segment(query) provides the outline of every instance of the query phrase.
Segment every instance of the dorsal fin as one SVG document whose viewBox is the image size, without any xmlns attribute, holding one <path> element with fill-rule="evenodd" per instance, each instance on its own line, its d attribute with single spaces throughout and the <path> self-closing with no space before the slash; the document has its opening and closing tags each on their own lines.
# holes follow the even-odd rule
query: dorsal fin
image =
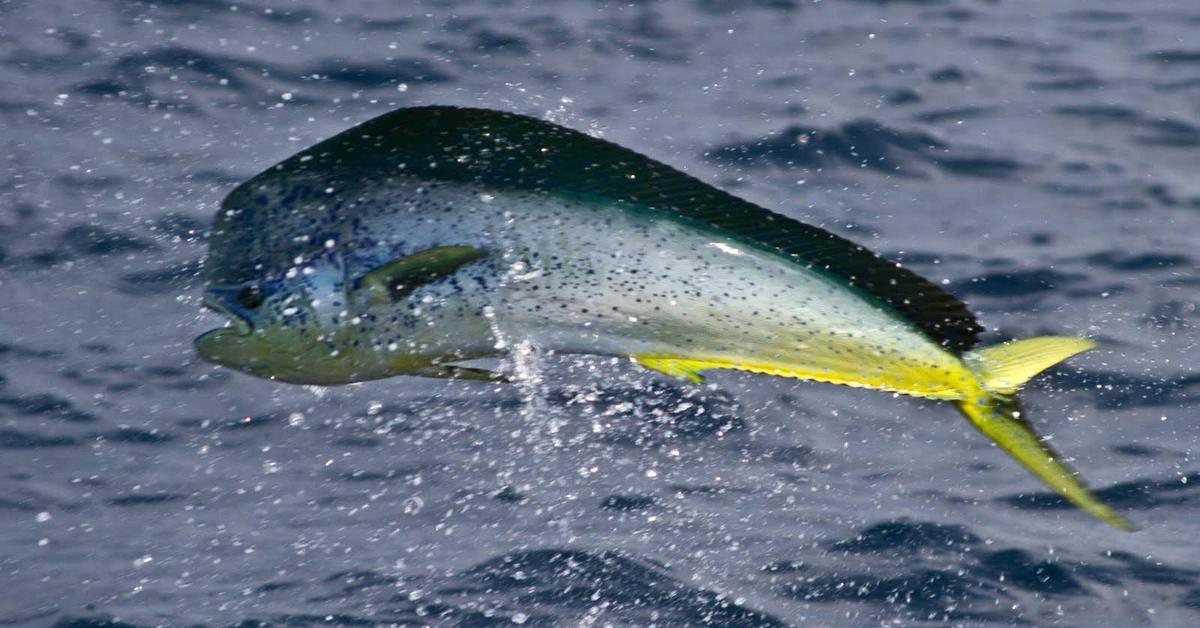
<svg viewBox="0 0 1200 628">
<path fill-rule="evenodd" d="M 379 181 L 399 172 L 433 180 L 479 183 L 483 185 L 607 199 L 617 205 L 645 207 L 699 228 L 717 230 L 754 246 L 788 257 L 794 262 L 846 282 L 903 316 L 944 347 L 960 353 L 973 346 L 980 328 L 963 303 L 930 282 L 844 238 L 749 203 L 657 161 L 607 141 L 528 116 L 482 109 L 431 106 L 396 110 L 373 119 L 310 148 L 276 166 L 274 174 L 296 174 L 319 179 L 339 189 L 364 181 Z"/>
</svg>

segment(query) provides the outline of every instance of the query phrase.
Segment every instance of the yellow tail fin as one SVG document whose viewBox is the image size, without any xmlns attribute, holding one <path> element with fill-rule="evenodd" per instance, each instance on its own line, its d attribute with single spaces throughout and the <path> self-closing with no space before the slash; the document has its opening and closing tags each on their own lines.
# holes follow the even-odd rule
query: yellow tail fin
<svg viewBox="0 0 1200 628">
<path fill-rule="evenodd" d="M 1042 337 L 1008 343 L 971 352 L 964 359 L 977 374 L 985 392 L 983 397 L 956 402 L 958 408 L 978 430 L 987 436 L 1040 480 L 1070 502 L 1101 520 L 1121 530 L 1132 531 L 1136 527 L 1096 498 L 1061 459 L 1037 434 L 1022 413 L 1019 404 L 1011 395 L 1031 377 L 1062 360 L 1094 347 L 1094 343 L 1084 339 L 1057 337 Z"/>
<path fill-rule="evenodd" d="M 976 350 L 963 355 L 966 362 L 979 377 L 979 382 L 992 393 L 1011 395 L 1035 375 L 1076 354 L 1096 348 L 1096 343 L 1079 337 L 1053 336 L 1042 336 L 1024 340 L 1018 340 Z"/>
<path fill-rule="evenodd" d="M 1001 394 L 1013 394 L 1027 381 L 1044 370 L 1066 359 L 1096 347 L 1095 342 L 1080 338 L 1051 336 L 1019 340 L 968 352 L 963 358 L 979 377 L 982 384 L 989 392 Z"/>
</svg>

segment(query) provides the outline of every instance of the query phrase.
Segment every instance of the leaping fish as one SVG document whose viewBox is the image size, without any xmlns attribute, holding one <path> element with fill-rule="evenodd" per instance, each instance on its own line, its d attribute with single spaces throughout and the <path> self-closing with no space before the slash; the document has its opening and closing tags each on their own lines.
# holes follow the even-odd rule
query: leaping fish
<svg viewBox="0 0 1200 628">
<path fill-rule="evenodd" d="M 533 117 L 483 109 L 431 106 L 394 110 L 326 140 L 242 183 L 225 198 L 211 228 L 204 304 L 230 318 L 230 324 L 196 338 L 195 347 L 204 359 L 253 375 L 286 382 L 333 385 L 404 375 L 495 380 L 501 375 L 456 364 L 461 361 L 504 355 L 516 339 L 559 353 L 624 356 L 646 368 L 696 383 L 710 369 L 729 369 L 854 386 L 952 402 L 969 422 L 1059 495 L 1112 526 L 1129 531 L 1134 526 L 1097 499 L 1034 430 L 1016 400 L 1017 389 L 1038 373 L 1095 345 L 1082 337 L 1039 337 L 974 349 L 980 327 L 965 305 L 940 287 L 844 238 L 757 206 L 619 145 Z"/>
</svg>

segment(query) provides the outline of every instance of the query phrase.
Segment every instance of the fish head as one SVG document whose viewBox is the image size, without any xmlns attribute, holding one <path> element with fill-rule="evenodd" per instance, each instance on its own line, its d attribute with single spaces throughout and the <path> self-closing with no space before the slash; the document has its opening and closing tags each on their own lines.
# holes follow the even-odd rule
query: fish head
<svg viewBox="0 0 1200 628">
<path fill-rule="evenodd" d="M 321 222 L 309 196 L 297 193 L 295 182 L 252 181 L 227 196 L 212 226 L 206 263 L 207 283 L 203 299 L 204 306 L 228 318 L 226 326 L 200 335 L 194 344 L 202 359 L 262 378 L 295 383 L 334 385 L 373 378 L 355 341 L 358 333 L 347 292 L 345 265 L 339 245 L 341 226 L 335 221 Z"/>
</svg>

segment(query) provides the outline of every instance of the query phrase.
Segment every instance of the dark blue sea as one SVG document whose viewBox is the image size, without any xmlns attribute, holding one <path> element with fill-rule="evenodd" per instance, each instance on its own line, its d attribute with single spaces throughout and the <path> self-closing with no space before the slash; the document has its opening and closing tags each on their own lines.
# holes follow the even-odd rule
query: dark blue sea
<svg viewBox="0 0 1200 628">
<path fill-rule="evenodd" d="M 823 0 L 285 2 L 281 0 L 0 0 L 0 625 L 78 627 L 175 626 L 1200 626 L 1200 422 L 1200 272 L 1200 6 L 1184 0 L 1017 2 L 994 0 Z M 1102 346 L 1033 381 L 1024 394 L 1029 417 L 1108 502 L 1143 527 L 1122 534 L 1063 504 L 945 405 L 849 388 L 722 372 L 700 389 L 639 371 L 623 360 L 537 358 L 533 376 L 514 386 L 400 378 L 334 389 L 263 382 L 198 360 L 190 342 L 222 320 L 200 308 L 207 229 L 221 199 L 239 182 L 321 139 L 397 107 L 431 104 L 482 106 L 531 114 L 614 140 L 769 208 L 839 233 L 905 264 L 967 301 L 987 328 L 985 343 L 1043 334 L 1089 335 Z"/>
</svg>

